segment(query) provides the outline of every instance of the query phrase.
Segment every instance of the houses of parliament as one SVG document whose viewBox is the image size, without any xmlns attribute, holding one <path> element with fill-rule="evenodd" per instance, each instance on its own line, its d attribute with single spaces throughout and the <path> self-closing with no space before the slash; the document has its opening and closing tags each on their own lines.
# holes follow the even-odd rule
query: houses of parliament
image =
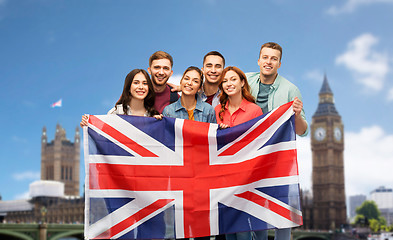
<svg viewBox="0 0 393 240">
<path fill-rule="evenodd" d="M 312 186 L 311 193 L 302 192 L 301 200 L 303 219 L 302 229 L 334 230 L 347 223 L 344 171 L 344 127 L 341 117 L 336 109 L 333 94 L 325 75 L 319 94 L 319 102 L 310 124 L 310 135 L 312 155 Z M 79 127 L 75 128 L 74 143 L 67 139 L 65 130 L 60 125 L 56 125 L 55 139 L 49 142 L 45 126 L 42 131 L 41 142 L 41 178 L 42 186 L 46 187 L 46 183 L 55 181 L 61 184 L 60 188 L 64 188 L 63 194 L 49 194 L 43 195 L 37 194 L 18 207 L 8 207 L 8 211 L 4 212 L 4 207 L 5 201 L 0 201 L 0 216 L 4 222 L 38 222 L 42 219 L 44 210 L 47 223 L 84 223 L 84 196 L 79 196 L 80 190 L 80 136 Z"/>
<path fill-rule="evenodd" d="M 17 200 L 0 202 L 0 216 L 2 222 L 13 223 L 38 223 L 44 221 L 51 223 L 84 223 L 84 197 L 80 197 L 80 134 L 79 127 L 76 128 L 73 142 L 66 138 L 66 131 L 57 123 L 54 141 L 48 141 L 46 126 L 43 128 L 41 139 L 41 180 L 30 184 L 30 192 L 31 199 L 27 200 Z"/>
</svg>

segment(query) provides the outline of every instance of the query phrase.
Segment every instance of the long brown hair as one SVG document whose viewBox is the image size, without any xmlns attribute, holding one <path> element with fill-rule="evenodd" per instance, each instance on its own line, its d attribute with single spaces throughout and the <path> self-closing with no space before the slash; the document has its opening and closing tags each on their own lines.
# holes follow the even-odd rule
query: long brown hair
<svg viewBox="0 0 393 240">
<path fill-rule="evenodd" d="M 200 84 L 199 88 L 201 88 L 202 84 L 203 84 L 204 76 L 202 72 L 198 67 L 194 66 L 191 66 L 187 68 L 184 72 L 180 81 L 181 82 L 185 76 L 187 72 L 191 71 L 195 71 L 199 74 L 200 78 Z"/>
<path fill-rule="evenodd" d="M 124 114 L 128 116 L 128 112 L 129 104 L 132 98 L 130 91 L 130 88 L 133 81 L 135 77 L 138 73 L 142 73 L 145 77 L 147 81 L 148 87 L 148 93 L 144 100 L 144 106 L 150 116 L 152 116 L 158 114 L 158 111 L 154 109 L 155 95 L 155 93 L 153 87 L 152 82 L 147 72 L 143 69 L 134 69 L 126 76 L 125 80 L 122 94 L 116 104 L 115 107 L 116 109 L 118 104 L 122 104 Z"/>
<path fill-rule="evenodd" d="M 234 66 L 227 66 L 223 71 L 220 77 L 220 80 L 219 87 L 221 91 L 220 100 L 221 108 L 219 114 L 220 121 L 221 120 L 223 120 L 223 114 L 225 110 L 225 105 L 227 104 L 228 100 L 228 96 L 224 91 L 222 86 L 223 84 L 223 80 L 227 72 L 232 71 L 234 71 L 240 78 L 240 80 L 244 82 L 244 85 L 241 92 L 243 98 L 250 102 L 255 103 L 255 98 L 251 95 L 250 91 L 250 87 L 247 80 L 246 76 L 244 72 L 238 68 Z"/>
</svg>

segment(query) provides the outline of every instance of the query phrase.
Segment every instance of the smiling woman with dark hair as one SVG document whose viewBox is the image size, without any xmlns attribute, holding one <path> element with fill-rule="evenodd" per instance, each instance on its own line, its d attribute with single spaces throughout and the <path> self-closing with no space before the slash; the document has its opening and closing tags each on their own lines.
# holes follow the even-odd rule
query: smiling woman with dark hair
<svg viewBox="0 0 393 240">
<path fill-rule="evenodd" d="M 153 87 L 152 82 L 148 74 L 145 70 L 141 69 L 134 69 L 126 76 L 125 80 L 122 94 L 120 98 L 117 102 L 114 108 L 112 108 L 107 114 L 122 114 L 126 115 L 147 116 L 152 116 L 158 113 L 154 108 L 155 94 Z"/>
<path fill-rule="evenodd" d="M 145 70 L 141 69 L 134 69 L 126 76 L 122 93 L 119 99 L 115 105 L 112 109 L 108 111 L 108 114 L 132 115 L 135 116 L 146 116 L 150 117 L 159 113 L 154 107 L 155 97 L 155 93 L 153 87 L 152 82 L 148 74 Z M 88 116 L 84 115 L 80 124 L 82 127 L 87 125 Z"/>
</svg>

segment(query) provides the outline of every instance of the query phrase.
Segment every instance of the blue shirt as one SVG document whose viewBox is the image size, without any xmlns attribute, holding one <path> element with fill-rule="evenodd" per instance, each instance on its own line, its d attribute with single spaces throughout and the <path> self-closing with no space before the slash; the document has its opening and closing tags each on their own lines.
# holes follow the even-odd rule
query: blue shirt
<svg viewBox="0 0 393 240">
<path fill-rule="evenodd" d="M 196 97 L 197 101 L 196 106 L 194 110 L 194 117 L 195 121 L 205 122 L 212 123 L 216 123 L 216 118 L 214 109 L 211 105 L 207 103 L 202 101 L 200 97 Z M 186 109 L 182 106 L 181 102 L 181 98 L 180 97 L 177 101 L 165 107 L 162 113 L 164 117 L 170 117 L 184 119 L 188 119 L 188 113 Z"/>
<path fill-rule="evenodd" d="M 268 99 L 268 112 L 282 105 L 294 100 L 295 97 L 298 97 L 302 102 L 302 97 L 300 92 L 298 88 L 292 83 L 283 77 L 278 74 L 273 84 L 271 84 Z M 260 76 L 260 72 L 253 72 L 249 73 L 246 73 L 247 80 L 250 86 L 251 92 L 255 99 L 257 99 L 259 90 Z M 301 113 L 302 119 L 306 120 L 304 109 L 302 109 Z M 307 124 L 307 128 L 304 134 L 300 136 L 306 136 L 309 131 L 309 124 Z"/>
</svg>

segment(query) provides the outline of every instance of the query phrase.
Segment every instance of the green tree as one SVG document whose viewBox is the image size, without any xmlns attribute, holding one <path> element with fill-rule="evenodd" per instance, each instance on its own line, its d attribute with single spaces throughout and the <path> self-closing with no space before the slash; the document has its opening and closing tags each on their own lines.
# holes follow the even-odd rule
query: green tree
<svg viewBox="0 0 393 240">
<path fill-rule="evenodd" d="M 363 215 L 365 218 L 369 220 L 374 219 L 378 220 L 381 214 L 375 202 L 373 201 L 367 201 L 367 200 L 363 202 L 363 204 L 356 209 L 356 213 L 359 215 Z"/>
<path fill-rule="evenodd" d="M 375 233 L 379 231 L 381 226 L 378 220 L 376 219 L 371 219 L 369 222 L 369 226 L 371 230 L 371 231 Z"/>
<path fill-rule="evenodd" d="M 386 226 L 385 231 L 389 232 L 393 232 L 393 224 L 389 226 Z"/>
<path fill-rule="evenodd" d="M 366 219 L 362 214 L 358 214 L 355 216 L 354 223 L 356 225 L 358 225 L 363 227 L 369 224 L 367 222 L 366 224 Z"/>
</svg>

